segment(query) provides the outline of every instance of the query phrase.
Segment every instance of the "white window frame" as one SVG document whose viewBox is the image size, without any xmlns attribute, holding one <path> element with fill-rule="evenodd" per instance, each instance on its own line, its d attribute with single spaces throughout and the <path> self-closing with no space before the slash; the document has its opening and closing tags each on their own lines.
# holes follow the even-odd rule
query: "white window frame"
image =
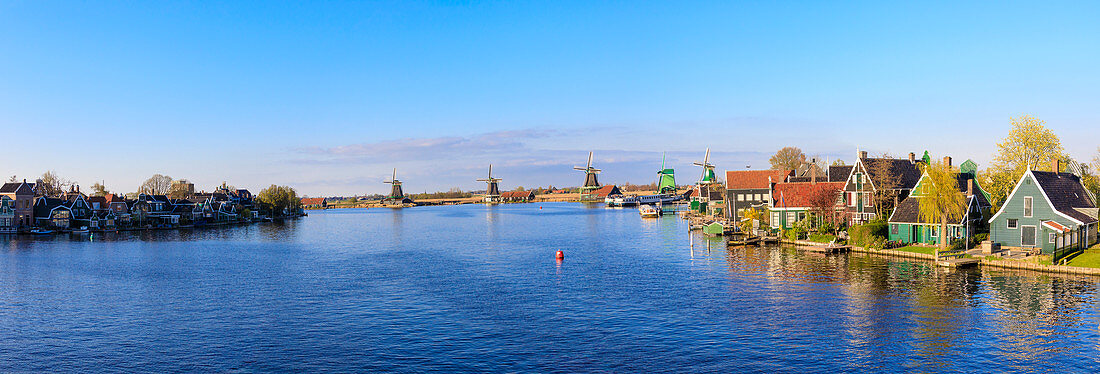
<svg viewBox="0 0 1100 374">
<path fill-rule="evenodd" d="M 1006 221 L 1006 225 L 1007 229 L 1011 229 L 1014 230 L 1019 229 L 1019 220 L 1017 219 L 1007 219 Z M 1015 220 L 1016 224 L 1014 228 L 1012 224 Z"/>
<path fill-rule="evenodd" d="M 1057 233 L 1049 233 L 1049 243 L 1052 244 L 1056 244 Z"/>
<path fill-rule="evenodd" d="M 1033 215 L 1034 206 L 1033 201 L 1033 197 L 1029 196 L 1025 196 L 1023 199 L 1024 203 L 1023 214 L 1025 218 L 1031 218 Z"/>
</svg>

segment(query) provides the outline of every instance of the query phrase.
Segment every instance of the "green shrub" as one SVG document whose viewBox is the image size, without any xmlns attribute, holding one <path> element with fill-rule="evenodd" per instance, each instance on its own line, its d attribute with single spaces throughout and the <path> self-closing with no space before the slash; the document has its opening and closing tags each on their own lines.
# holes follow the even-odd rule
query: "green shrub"
<svg viewBox="0 0 1100 374">
<path fill-rule="evenodd" d="M 833 233 L 835 229 L 835 225 L 830 221 L 825 221 L 821 222 L 817 229 L 818 233 Z"/>
<path fill-rule="evenodd" d="M 881 220 L 875 220 L 864 224 L 852 226 L 848 229 L 849 237 L 849 242 L 853 245 L 870 248 L 883 248 L 886 242 L 886 238 L 888 231 L 888 226 L 886 222 Z"/>
<path fill-rule="evenodd" d="M 821 243 L 827 243 L 832 242 L 836 239 L 836 235 L 826 234 L 809 234 L 807 238 L 811 241 Z"/>
<path fill-rule="evenodd" d="M 806 231 L 803 228 L 796 227 L 785 231 L 785 235 L 788 239 L 793 241 L 800 240 Z"/>
</svg>

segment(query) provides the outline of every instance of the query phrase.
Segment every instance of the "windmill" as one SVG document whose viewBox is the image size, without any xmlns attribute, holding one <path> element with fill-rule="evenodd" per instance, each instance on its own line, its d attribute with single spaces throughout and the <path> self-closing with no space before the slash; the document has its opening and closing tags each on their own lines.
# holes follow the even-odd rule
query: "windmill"
<svg viewBox="0 0 1100 374">
<path fill-rule="evenodd" d="M 490 163 L 488 171 L 488 177 L 485 179 L 478 179 L 477 181 L 483 182 L 487 182 L 487 187 L 485 199 L 486 202 L 494 202 L 499 200 L 501 195 L 498 187 L 498 183 L 503 179 L 497 178 L 493 178 L 492 173 L 492 166 Z"/>
<path fill-rule="evenodd" d="M 404 203 L 407 199 L 404 194 L 401 186 L 402 182 L 396 179 L 396 169 L 393 169 L 393 173 L 391 179 L 387 181 L 383 181 L 383 183 L 391 185 L 391 194 L 381 201 L 385 204 L 400 204 Z"/>
<path fill-rule="evenodd" d="M 694 162 L 693 165 L 698 166 L 702 168 L 702 173 L 699 180 L 696 184 L 697 194 L 697 198 L 701 200 L 709 200 L 712 194 L 710 193 L 714 185 L 718 185 L 714 170 L 716 165 L 709 163 L 709 148 L 707 148 L 702 162 Z"/>
<path fill-rule="evenodd" d="M 586 173 L 584 185 L 581 188 L 582 198 L 585 195 L 589 195 L 594 191 L 600 187 L 597 177 L 601 170 L 599 169 L 593 168 L 592 164 L 593 152 L 590 152 L 588 157 L 587 166 L 583 167 L 575 166 L 574 170 L 582 171 Z"/>
</svg>

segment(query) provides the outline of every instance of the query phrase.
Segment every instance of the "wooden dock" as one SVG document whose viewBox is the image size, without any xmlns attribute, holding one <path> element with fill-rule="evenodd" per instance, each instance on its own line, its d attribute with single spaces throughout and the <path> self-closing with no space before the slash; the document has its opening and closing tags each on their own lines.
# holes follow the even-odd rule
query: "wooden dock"
<svg viewBox="0 0 1100 374">
<path fill-rule="evenodd" d="M 752 245 L 756 245 L 761 243 L 760 237 L 749 237 L 741 239 L 735 239 L 731 237 L 731 238 L 727 240 L 727 246 L 739 246 Z"/>
<path fill-rule="evenodd" d="M 958 258 L 942 259 L 935 262 L 939 266 L 955 268 L 961 268 L 975 266 L 979 264 L 980 260 L 974 258 L 970 258 L 956 257 Z"/>
<path fill-rule="evenodd" d="M 852 247 L 847 245 L 839 246 L 827 246 L 809 246 L 801 248 L 809 251 L 821 253 L 839 253 L 848 252 Z"/>
</svg>

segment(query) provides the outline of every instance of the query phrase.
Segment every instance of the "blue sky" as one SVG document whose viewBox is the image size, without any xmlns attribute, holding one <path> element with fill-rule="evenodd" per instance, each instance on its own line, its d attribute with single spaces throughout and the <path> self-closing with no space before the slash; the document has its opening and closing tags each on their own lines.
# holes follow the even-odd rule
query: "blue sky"
<svg viewBox="0 0 1100 374">
<path fill-rule="evenodd" d="M 207 190 L 224 180 L 256 189 L 273 183 L 290 185 L 310 196 L 385 192 L 382 182 L 395 166 L 409 191 L 484 188 L 477 181 L 490 161 L 506 187 L 581 184 L 581 174 L 570 170 L 594 150 L 604 183 L 652 182 L 664 151 L 684 183 L 697 178 L 698 170 L 690 165 L 708 146 L 719 169 L 767 168 L 767 157 L 781 146 L 796 145 L 809 154 L 852 161 L 857 148 L 899 154 L 924 151 L 987 163 L 1012 116 L 1028 113 L 1041 117 L 1061 137 L 1070 155 L 1086 160 L 1096 154 L 1100 100 L 1100 4 L 1093 2 L 637 2 L 86 2 L 0 1 L 0 125 L 8 141 L 0 149 L 4 174 L 30 178 L 51 169 L 86 186 L 101 180 L 114 192 L 131 192 L 153 172 L 189 179 Z"/>
</svg>

